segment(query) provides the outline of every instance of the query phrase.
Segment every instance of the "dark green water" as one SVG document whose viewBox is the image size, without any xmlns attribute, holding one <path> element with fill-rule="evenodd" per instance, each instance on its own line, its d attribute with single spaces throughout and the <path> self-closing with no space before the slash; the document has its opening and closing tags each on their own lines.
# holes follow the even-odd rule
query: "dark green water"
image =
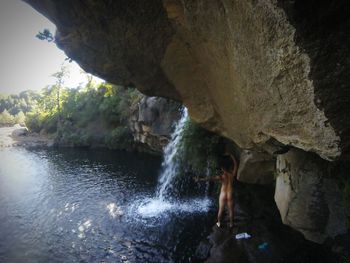
<svg viewBox="0 0 350 263">
<path fill-rule="evenodd" d="M 0 149 L 0 262 L 191 262 L 196 261 L 193 256 L 200 239 L 207 236 L 215 218 L 212 199 L 204 197 L 203 191 L 198 191 L 192 198 L 175 203 L 164 203 L 154 199 L 160 166 L 160 159 L 144 155 L 102 150 L 28 150 L 17 148 Z"/>
</svg>

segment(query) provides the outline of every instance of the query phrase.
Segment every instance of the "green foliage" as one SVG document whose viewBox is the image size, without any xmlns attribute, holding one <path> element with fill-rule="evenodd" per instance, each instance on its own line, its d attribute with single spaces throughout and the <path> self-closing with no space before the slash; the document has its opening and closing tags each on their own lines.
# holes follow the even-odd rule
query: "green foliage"
<svg viewBox="0 0 350 263">
<path fill-rule="evenodd" d="M 11 125 L 17 124 L 24 125 L 25 123 L 25 116 L 23 112 L 21 111 L 20 111 L 15 115 L 14 116 L 7 111 L 7 109 L 0 113 L 0 126 L 13 126 Z"/>
<path fill-rule="evenodd" d="M 5 109 L 4 111 L 0 113 L 0 125 L 5 126 L 7 126 L 15 124 L 14 120 L 14 116 L 13 116 Z"/>
<path fill-rule="evenodd" d="M 46 115 L 53 115 L 57 113 L 59 106 L 61 107 L 63 102 L 61 98 L 59 102 L 58 103 L 58 98 L 60 90 L 60 88 L 56 85 L 52 85 L 54 86 L 49 86 L 45 87 L 42 91 L 42 96 L 40 100 L 38 101 L 38 105 L 41 111 L 45 112 Z"/>
<path fill-rule="evenodd" d="M 17 115 L 21 110 L 24 114 L 31 111 L 35 108 L 37 103 L 40 98 L 39 94 L 33 91 L 24 91 L 17 95 L 10 95 L 0 94 L 0 112 L 2 112 L 6 109 L 11 115 Z"/>
<path fill-rule="evenodd" d="M 220 152 L 220 136 L 217 135 L 206 130 L 199 125 L 192 121 L 188 120 L 185 125 L 182 138 L 181 145 L 181 154 L 178 158 L 180 163 L 182 167 L 188 168 L 189 167 L 192 172 L 198 174 L 205 174 L 209 171 L 211 174 L 218 169 L 218 162 L 217 157 Z"/>
<path fill-rule="evenodd" d="M 130 111 L 133 107 L 141 98 L 141 94 L 137 90 L 133 89 L 124 88 L 119 86 L 114 86 L 109 84 L 101 85 L 99 89 L 104 93 L 104 98 L 102 102 L 99 107 L 99 112 L 103 115 L 106 122 L 114 124 L 119 124 L 126 123 L 127 119 L 130 115 Z"/>
<path fill-rule="evenodd" d="M 31 112 L 26 115 L 26 117 L 25 124 L 28 129 L 33 132 L 40 132 L 43 126 L 42 123 L 42 117 L 39 113 L 33 112 Z"/>
<path fill-rule="evenodd" d="M 90 146 L 91 142 L 91 136 L 83 130 L 81 131 L 71 132 L 67 131 L 62 133 L 62 137 L 60 139 L 62 143 L 66 145 L 70 145 L 76 147 L 86 147 Z"/>
<path fill-rule="evenodd" d="M 121 126 L 116 128 L 106 137 L 105 142 L 109 147 L 109 148 L 116 149 L 116 148 L 121 149 L 129 149 L 132 144 L 133 146 L 133 138 L 130 131 L 127 127 L 123 126 Z"/>
<path fill-rule="evenodd" d="M 13 115 L 6 110 L 8 109 L 4 109 L 3 112 L 0 113 L 0 126 L 11 126 L 17 123 L 21 125 L 24 125 L 25 123 L 25 116 L 23 112 L 21 111 L 20 111 L 15 115 Z"/>
<path fill-rule="evenodd" d="M 21 125 L 25 125 L 25 114 L 21 111 L 17 113 L 14 117 L 14 122 L 19 124 Z"/>
<path fill-rule="evenodd" d="M 56 132 L 58 128 L 57 125 L 58 119 L 58 115 L 56 112 L 55 114 L 49 115 L 45 117 L 42 117 L 42 124 L 44 128 L 44 130 L 48 133 L 54 133 Z"/>
<path fill-rule="evenodd" d="M 98 84 L 94 83 L 91 75 L 87 75 L 88 81 L 85 87 L 80 87 L 73 89 L 64 87 L 64 80 L 68 74 L 64 66 L 61 70 L 53 75 L 56 79 L 56 84 L 44 88 L 40 94 L 34 92 L 28 91 L 23 92 L 18 95 L 10 95 L 0 94 L 0 125 L 12 125 L 16 123 L 25 124 L 30 131 L 38 133 L 44 131 L 56 140 L 59 144 L 77 146 L 89 146 L 93 144 L 103 145 L 112 148 L 130 148 L 133 144 L 133 139 L 131 133 L 128 127 L 128 118 L 131 114 L 132 110 L 142 97 L 140 93 L 134 89 L 130 89 L 106 83 Z M 42 38 L 49 36 L 48 32 L 44 32 L 39 36 Z"/>
<path fill-rule="evenodd" d="M 74 89 L 64 88 L 59 80 L 55 85 L 47 87 L 42 91 L 42 95 L 38 101 L 35 109 L 27 114 L 26 123 L 29 130 L 37 132 L 44 130 L 50 134 L 55 134 L 57 142 L 65 145 L 84 146 L 88 146 L 94 143 L 101 144 L 111 148 L 127 148 L 133 145 L 133 139 L 131 135 L 131 131 L 127 128 L 128 124 L 127 120 L 131 113 L 131 109 L 141 99 L 141 95 L 138 91 L 104 83 L 97 85 L 90 80 L 86 86 Z M 61 79 L 64 75 L 56 75 L 57 80 Z"/>
</svg>

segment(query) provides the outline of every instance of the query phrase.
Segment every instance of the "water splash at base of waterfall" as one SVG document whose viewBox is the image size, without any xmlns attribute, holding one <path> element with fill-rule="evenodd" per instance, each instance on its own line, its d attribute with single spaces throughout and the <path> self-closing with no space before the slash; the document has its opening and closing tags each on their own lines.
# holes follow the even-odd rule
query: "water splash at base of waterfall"
<svg viewBox="0 0 350 263">
<path fill-rule="evenodd" d="M 137 207 L 137 213 L 143 217 L 158 217 L 167 212 L 204 212 L 209 210 L 211 203 L 210 199 L 206 195 L 205 198 L 197 198 L 185 200 L 181 200 L 176 199 L 171 196 L 173 183 L 179 171 L 179 165 L 175 158 L 181 153 L 181 141 L 186 122 L 188 119 L 188 113 L 186 108 L 183 108 L 181 117 L 175 127 L 174 131 L 171 136 L 171 140 L 164 150 L 164 159 L 162 163 L 161 174 L 158 181 L 158 184 L 155 198 L 140 201 Z"/>
<path fill-rule="evenodd" d="M 143 217 L 158 217 L 167 212 L 172 213 L 186 213 L 205 212 L 209 209 L 211 205 L 211 201 L 207 198 L 198 199 L 200 198 L 186 200 L 181 202 L 180 200 L 175 202 L 171 201 L 167 201 L 157 198 L 152 198 L 154 199 L 143 200 L 141 204 L 137 207 L 137 213 Z"/>
</svg>

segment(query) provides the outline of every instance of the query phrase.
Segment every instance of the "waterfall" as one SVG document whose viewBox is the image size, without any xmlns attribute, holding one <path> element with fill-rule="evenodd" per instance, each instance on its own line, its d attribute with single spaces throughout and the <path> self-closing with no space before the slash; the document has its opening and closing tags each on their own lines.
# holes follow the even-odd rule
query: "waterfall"
<svg viewBox="0 0 350 263">
<path fill-rule="evenodd" d="M 181 153 L 181 145 L 184 128 L 188 117 L 188 113 L 186 108 L 183 108 L 181 117 L 176 125 L 170 141 L 164 150 L 164 159 L 161 166 L 161 172 L 159 177 L 157 189 L 155 197 L 141 200 L 135 202 L 136 209 L 138 214 L 145 218 L 161 217 L 166 212 L 172 211 L 181 212 L 200 212 L 207 211 L 210 205 L 210 201 L 207 197 L 198 199 L 177 200 L 171 197 L 175 189 L 173 189 L 174 180 L 179 172 L 179 165 L 176 157 Z M 134 211 L 133 206 L 130 211 Z"/>
<path fill-rule="evenodd" d="M 171 140 L 165 148 L 164 151 L 164 159 L 162 165 L 161 173 L 158 184 L 157 193 L 157 197 L 162 200 L 164 199 L 167 194 L 168 194 L 172 187 L 172 183 L 174 178 L 178 172 L 178 162 L 176 162 L 176 158 L 180 150 L 180 146 L 183 132 L 185 124 L 188 118 L 188 110 L 184 107 L 182 111 L 182 114 L 180 119 L 176 125 L 174 131 L 171 136 Z"/>
</svg>

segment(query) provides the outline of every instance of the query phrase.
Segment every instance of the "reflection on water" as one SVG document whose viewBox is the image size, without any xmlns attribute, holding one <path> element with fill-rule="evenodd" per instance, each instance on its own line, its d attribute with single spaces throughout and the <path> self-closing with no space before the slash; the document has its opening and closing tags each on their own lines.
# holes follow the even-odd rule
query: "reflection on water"
<svg viewBox="0 0 350 263">
<path fill-rule="evenodd" d="M 194 249 L 200 239 L 208 233 L 206 226 L 210 226 L 212 222 L 208 222 L 214 215 L 206 216 L 211 206 L 211 199 L 202 199 L 203 193 L 199 193 L 178 204 L 152 199 L 156 187 L 160 160 L 148 156 L 100 150 L 89 151 L 83 150 L 40 150 L 30 151 L 16 148 L 0 149 L 0 262 L 171 262 L 188 262 L 193 260 Z"/>
<path fill-rule="evenodd" d="M 107 205 L 107 210 L 108 208 L 109 213 L 112 218 L 117 218 L 115 217 L 119 216 L 123 215 L 123 213 L 119 207 L 114 203 L 111 203 Z"/>
</svg>

